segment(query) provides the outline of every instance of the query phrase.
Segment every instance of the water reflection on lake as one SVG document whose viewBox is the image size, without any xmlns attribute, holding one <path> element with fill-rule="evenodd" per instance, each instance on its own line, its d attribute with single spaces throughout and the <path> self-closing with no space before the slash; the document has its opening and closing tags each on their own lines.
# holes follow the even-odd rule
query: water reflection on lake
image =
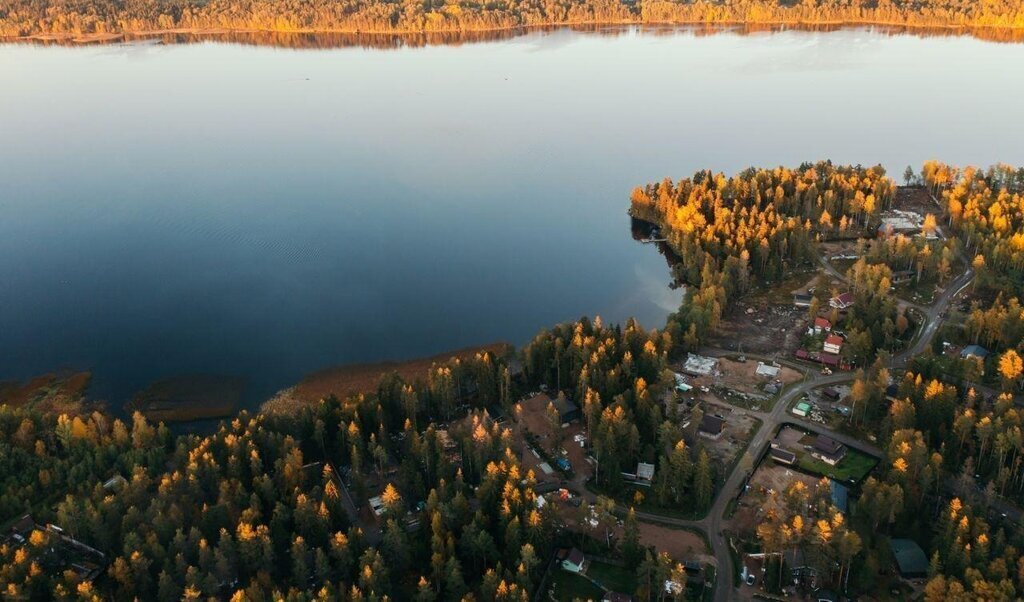
<svg viewBox="0 0 1024 602">
<path fill-rule="evenodd" d="M 795 164 L 819 158 L 884 165 L 898 176 L 906 165 L 937 157 L 951 163 L 1024 163 L 1024 123 L 1020 117 L 1024 47 L 955 37 L 926 38 L 849 30 L 832 33 L 699 34 L 685 31 L 605 36 L 566 31 L 538 32 L 499 41 L 381 51 L 359 47 L 307 52 L 214 43 L 171 45 L 148 43 L 80 47 L 0 45 L 0 378 L 22 377 L 63 366 L 94 369 L 93 391 L 118 405 L 154 379 L 185 373 L 227 373 L 247 378 L 246 402 L 258 402 L 312 370 L 332 364 L 412 357 L 500 339 L 523 344 L 541 327 L 589 313 L 618 321 L 635 314 L 646 326 L 659 326 L 678 301 L 663 256 L 632 239 L 626 210 L 632 186 L 709 167 L 729 172 L 751 165 Z"/>
</svg>

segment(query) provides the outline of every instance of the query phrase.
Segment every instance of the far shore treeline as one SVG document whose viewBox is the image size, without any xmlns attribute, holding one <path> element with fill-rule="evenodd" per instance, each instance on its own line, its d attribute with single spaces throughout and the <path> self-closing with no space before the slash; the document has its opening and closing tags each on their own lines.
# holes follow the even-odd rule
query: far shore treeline
<svg viewBox="0 0 1024 602">
<path fill-rule="evenodd" d="M 269 2 L 262 0 L 7 0 L 0 0 L 0 38 L 104 40 L 136 35 L 251 32 L 259 33 L 394 34 L 421 34 L 435 32 L 483 32 L 560 25 L 656 24 L 819 26 L 872 25 L 922 29 L 953 29 L 991 39 L 1015 39 L 1014 32 L 1024 28 L 1024 8 L 1019 0 L 806 0 L 799 2 L 772 0 L 694 1 L 644 0 L 511 0 L 489 3 L 452 0 L 402 1 L 368 0 L 308 0 L 301 2 Z"/>
</svg>

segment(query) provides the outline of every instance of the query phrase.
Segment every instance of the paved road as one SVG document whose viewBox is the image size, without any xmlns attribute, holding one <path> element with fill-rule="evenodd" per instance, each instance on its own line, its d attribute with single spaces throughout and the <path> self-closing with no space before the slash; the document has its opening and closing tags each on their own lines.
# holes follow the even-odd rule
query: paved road
<svg viewBox="0 0 1024 602">
<path fill-rule="evenodd" d="M 730 501 L 738 495 L 759 460 L 766 451 L 778 428 L 784 424 L 792 424 L 810 432 L 825 434 L 848 446 L 877 457 L 882 457 L 882 450 L 873 445 L 841 433 L 834 432 L 822 425 L 787 414 L 787 410 L 793 402 L 813 389 L 852 381 L 855 375 L 849 371 L 824 375 L 793 361 L 775 359 L 805 372 L 806 379 L 783 391 L 770 412 L 743 410 L 760 419 L 762 424 L 722 486 L 718 488 L 717 496 L 705 518 L 698 520 L 681 519 L 637 511 L 638 518 L 645 521 L 695 529 L 705 533 L 710 543 L 717 565 L 715 591 L 715 602 L 724 602 L 733 598 L 733 576 L 737 570 L 733 565 L 724 530 L 725 514 Z M 922 324 L 910 347 L 893 356 L 893 368 L 903 368 L 910 359 L 924 351 L 931 342 L 950 303 L 974 278 L 973 270 L 969 269 L 948 286 L 931 306 L 908 305 L 916 309 L 922 320 Z M 575 481 L 566 485 L 589 502 L 594 502 L 596 496 L 584 487 L 583 483 Z M 703 350 L 706 354 L 715 356 L 734 355 L 738 352 L 714 348 Z M 844 280 L 846 279 L 823 261 L 825 269 Z M 746 352 L 747 357 L 753 359 L 773 359 Z"/>
<path fill-rule="evenodd" d="M 792 402 L 812 389 L 827 385 L 853 381 L 853 373 L 838 373 L 830 375 L 814 376 L 785 391 L 768 414 L 761 413 L 762 424 L 734 469 L 720 489 L 707 518 L 701 521 L 690 521 L 689 526 L 703 529 L 709 538 L 718 566 L 716 577 L 715 601 L 727 601 L 732 597 L 734 568 L 723 528 L 724 516 L 730 500 L 737 496 L 757 461 L 765 451 L 780 424 L 792 423 L 811 431 L 827 434 L 845 444 L 876 456 L 881 456 L 881 450 L 840 433 L 835 433 L 815 423 L 794 419 L 786 415 L 787 409 Z M 895 355 L 893 359 L 894 367 L 904 367 L 908 360 L 924 351 L 937 331 L 942 317 L 955 296 L 969 285 L 975 274 L 969 269 L 948 286 L 931 307 L 916 307 L 923 320 L 919 333 L 909 348 Z"/>
</svg>

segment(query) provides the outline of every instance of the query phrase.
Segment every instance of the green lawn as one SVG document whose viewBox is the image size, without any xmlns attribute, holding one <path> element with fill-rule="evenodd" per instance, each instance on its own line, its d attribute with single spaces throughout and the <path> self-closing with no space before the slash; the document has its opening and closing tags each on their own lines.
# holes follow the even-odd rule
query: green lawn
<svg viewBox="0 0 1024 602">
<path fill-rule="evenodd" d="M 846 456 L 836 466 L 832 466 L 815 458 L 808 452 L 800 454 L 799 466 L 802 470 L 812 473 L 830 477 L 844 483 L 852 480 L 858 483 L 873 469 L 877 462 L 875 458 L 848 447 Z"/>
<path fill-rule="evenodd" d="M 591 561 L 587 569 L 587 575 L 595 581 L 603 585 L 606 589 L 622 593 L 631 594 L 635 591 L 637 586 L 636 579 L 636 574 L 628 569 L 621 567 L 597 561 Z"/>
<path fill-rule="evenodd" d="M 578 598 L 584 600 L 590 599 L 595 600 L 600 600 L 604 592 L 584 577 L 564 570 L 560 568 L 553 569 L 552 575 L 552 581 L 555 599 L 569 601 Z"/>
</svg>

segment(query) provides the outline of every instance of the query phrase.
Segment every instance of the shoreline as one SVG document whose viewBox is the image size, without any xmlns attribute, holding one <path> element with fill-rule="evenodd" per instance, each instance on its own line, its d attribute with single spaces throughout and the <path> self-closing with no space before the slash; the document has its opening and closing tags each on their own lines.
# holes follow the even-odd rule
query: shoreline
<svg viewBox="0 0 1024 602">
<path fill-rule="evenodd" d="M 387 361 L 347 364 L 325 368 L 307 374 L 297 383 L 280 391 L 272 397 L 259 405 L 256 413 L 285 413 L 294 411 L 303 406 L 313 405 L 332 395 L 340 399 L 344 399 L 353 395 L 375 392 L 382 377 L 391 373 L 397 373 L 407 384 L 423 380 L 432 365 L 445 363 L 453 359 L 464 359 L 483 352 L 489 352 L 500 357 L 514 352 L 514 346 L 503 342 L 495 342 L 489 344 L 470 346 L 429 356 L 397 361 Z"/>
<path fill-rule="evenodd" d="M 865 20 L 814 20 L 798 19 L 770 21 L 650 21 L 634 20 L 522 24 L 484 28 L 446 28 L 431 30 L 401 28 L 382 30 L 363 30 L 356 28 L 328 28 L 276 29 L 219 27 L 215 28 L 176 28 L 96 33 L 41 33 L 22 36 L 0 36 L 0 44 L 32 43 L 76 46 L 81 45 L 140 42 L 155 40 L 170 44 L 215 41 L 225 38 L 227 42 L 242 41 L 245 37 L 259 45 L 275 45 L 272 40 L 262 44 L 258 38 L 327 38 L 333 36 L 352 39 L 328 47 L 356 46 L 377 40 L 391 39 L 403 42 L 417 42 L 422 38 L 421 45 L 441 45 L 493 41 L 530 34 L 535 32 L 568 30 L 583 33 L 614 34 L 637 28 L 642 34 L 646 28 L 653 32 L 669 30 L 694 31 L 705 33 L 778 33 L 788 31 L 821 32 L 827 33 L 855 29 L 876 29 L 895 34 L 946 36 L 965 36 L 989 42 L 1024 43 L 1024 26 L 941 24 L 919 24 L 869 19 Z"/>
</svg>

